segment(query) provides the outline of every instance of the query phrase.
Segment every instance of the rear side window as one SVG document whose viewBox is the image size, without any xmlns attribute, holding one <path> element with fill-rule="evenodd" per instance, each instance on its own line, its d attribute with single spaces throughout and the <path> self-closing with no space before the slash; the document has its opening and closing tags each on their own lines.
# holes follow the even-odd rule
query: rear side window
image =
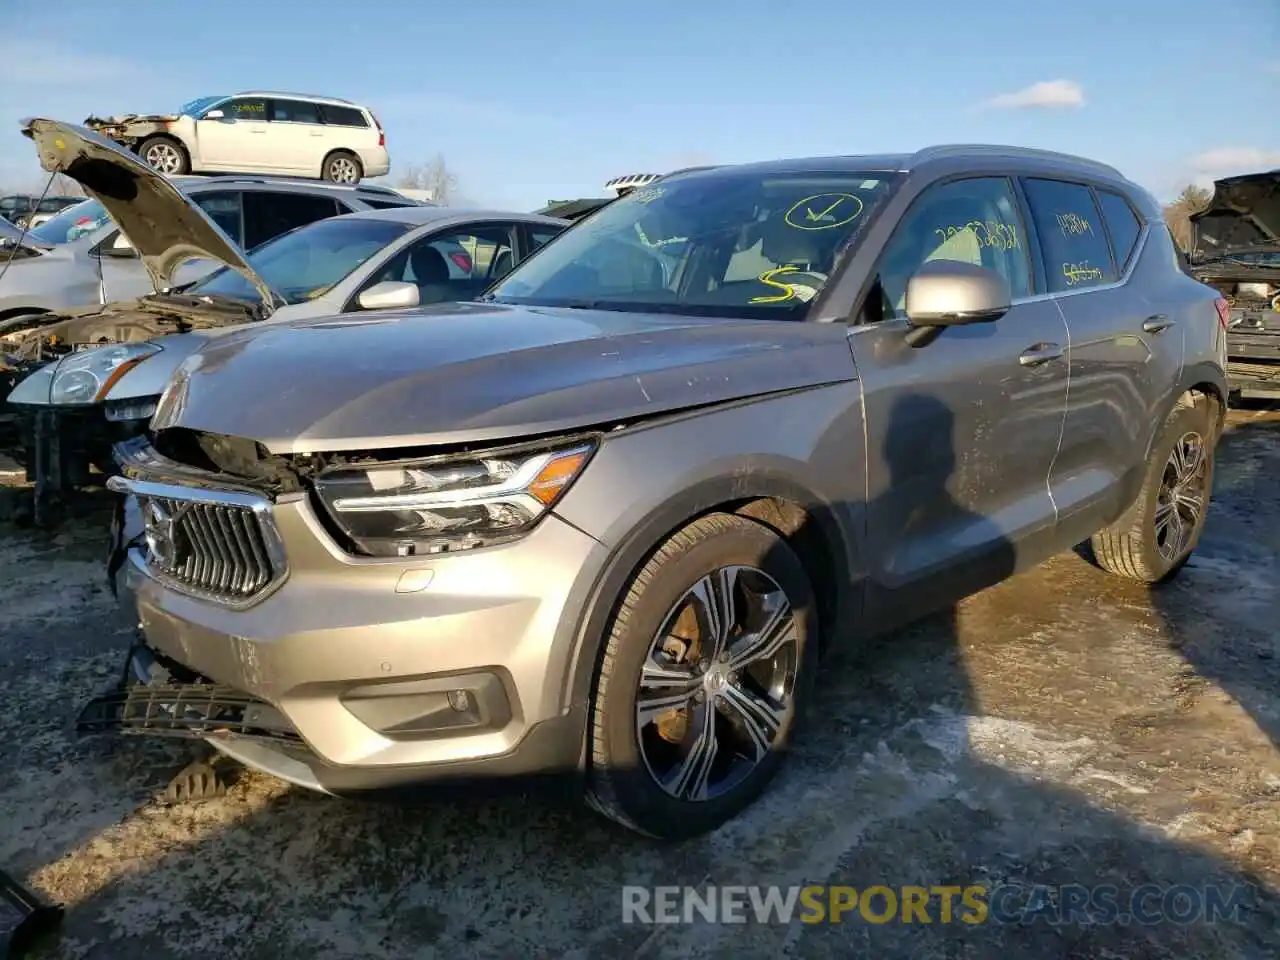
<svg viewBox="0 0 1280 960">
<path fill-rule="evenodd" d="M 277 193 L 266 191 L 252 191 L 244 194 L 245 218 L 245 249 L 251 249 L 264 242 L 298 227 L 345 212 L 332 197 L 324 197 L 301 193 Z"/>
<path fill-rule="evenodd" d="M 1128 202 L 1120 195 L 1111 191 L 1099 189 L 1096 194 L 1111 238 L 1114 257 L 1118 270 L 1122 273 L 1132 254 L 1141 231 L 1141 223 Z"/>
<path fill-rule="evenodd" d="M 356 108 L 329 104 L 320 105 L 323 122 L 329 125 L 367 128 L 368 124 L 362 112 Z"/>
<path fill-rule="evenodd" d="M 271 121 L 276 122 L 287 122 L 311 124 L 321 124 L 319 105 L 303 101 L 283 100 L 277 99 L 271 101 Z"/>
<path fill-rule="evenodd" d="M 1029 178 L 1024 185 L 1046 268 L 1048 290 L 1055 293 L 1078 290 L 1114 281 L 1116 274 L 1102 221 L 1089 188 L 1082 184 Z"/>
<path fill-rule="evenodd" d="M 530 233 L 533 250 L 540 248 L 557 236 L 562 230 L 553 228 L 531 228 Z"/>
<path fill-rule="evenodd" d="M 237 244 L 243 245 L 241 195 L 236 192 L 208 192 L 192 197 L 193 201 Z"/>
<path fill-rule="evenodd" d="M 365 205 L 372 209 L 397 209 L 414 205 L 406 201 L 399 201 L 387 199 L 372 199 L 362 195 L 360 198 Z"/>
</svg>

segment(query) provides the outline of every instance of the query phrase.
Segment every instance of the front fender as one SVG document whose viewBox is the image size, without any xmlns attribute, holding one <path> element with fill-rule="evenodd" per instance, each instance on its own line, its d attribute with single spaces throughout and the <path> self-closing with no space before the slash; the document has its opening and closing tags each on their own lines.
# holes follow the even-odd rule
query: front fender
<svg viewBox="0 0 1280 960">
<path fill-rule="evenodd" d="M 576 586 L 572 608 L 582 611 L 573 623 L 560 623 L 556 647 L 569 652 L 561 668 L 549 671 L 548 682 L 561 684 L 556 692 L 567 707 L 589 701 L 596 668 L 610 619 L 627 584 L 656 548 L 669 536 L 705 512 L 736 508 L 756 498 L 778 498 L 804 508 L 808 521 L 793 537 L 821 547 L 812 556 L 826 557 L 816 588 L 834 599 L 823 627 L 824 638 L 847 636 L 860 608 L 860 585 L 866 576 L 861 547 L 864 524 L 865 458 L 858 385 L 855 381 L 669 418 L 607 437 L 586 472 L 556 509 L 558 515 L 606 545 L 611 552 L 601 568 Z"/>
</svg>

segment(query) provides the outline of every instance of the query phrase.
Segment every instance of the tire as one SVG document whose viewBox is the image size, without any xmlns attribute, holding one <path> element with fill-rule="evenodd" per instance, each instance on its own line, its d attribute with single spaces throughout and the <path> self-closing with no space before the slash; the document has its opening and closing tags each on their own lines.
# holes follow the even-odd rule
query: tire
<svg viewBox="0 0 1280 960">
<path fill-rule="evenodd" d="M 1090 543 L 1098 565 L 1110 573 L 1151 584 L 1163 583 L 1173 578 L 1184 566 L 1197 545 L 1204 526 L 1212 491 L 1215 446 L 1218 438 L 1218 425 L 1212 401 L 1201 394 L 1184 394 L 1167 419 L 1152 449 L 1140 494 L 1130 508 L 1114 525 L 1094 535 Z M 1173 488 L 1182 473 L 1192 478 L 1183 484 L 1183 493 L 1199 498 L 1200 507 L 1191 520 L 1191 501 L 1184 500 L 1176 509 L 1176 517 L 1183 522 L 1179 528 L 1158 521 L 1167 511 Z M 1197 437 L 1199 446 L 1199 466 L 1191 465 L 1188 452 Z M 1176 528 L 1181 530 L 1178 542 L 1169 541 Z M 1175 451 L 1182 451 L 1175 461 Z"/>
<path fill-rule="evenodd" d="M 361 162 L 354 154 L 347 151 L 336 151 L 326 157 L 322 166 L 322 178 L 327 181 L 348 184 L 358 184 L 363 176 L 363 170 Z"/>
<path fill-rule="evenodd" d="M 190 172 L 190 158 L 185 148 L 179 143 L 171 138 L 163 136 L 153 136 L 143 141 L 139 146 L 137 152 L 145 163 L 166 176 L 175 176 L 184 175 Z"/>
<path fill-rule="evenodd" d="M 596 677 L 589 730 L 587 801 L 592 807 L 630 829 L 660 839 L 680 839 L 702 834 L 726 822 L 754 801 L 777 772 L 812 690 L 816 668 L 818 627 L 811 585 L 800 559 L 777 533 L 745 517 L 716 513 L 699 518 L 669 538 L 631 580 L 615 612 Z M 697 615 L 696 587 L 732 583 L 736 614 L 726 647 L 733 652 L 708 663 L 710 629 L 693 629 L 708 622 Z M 684 705 L 640 720 L 642 665 L 658 661 L 679 684 L 648 685 L 645 700 Z M 771 654 L 735 664 L 733 657 L 746 655 L 742 636 L 750 627 L 762 638 L 775 638 Z M 678 663 L 658 643 L 679 645 L 672 635 L 677 631 L 690 641 Z M 693 747 L 714 741 L 710 764 L 691 762 L 707 754 Z M 774 619 L 775 631 L 763 628 L 782 608 L 778 600 L 788 600 L 790 613 Z M 747 734 L 746 716 L 755 716 L 755 739 Z M 698 738 L 709 716 L 712 739 Z"/>
</svg>

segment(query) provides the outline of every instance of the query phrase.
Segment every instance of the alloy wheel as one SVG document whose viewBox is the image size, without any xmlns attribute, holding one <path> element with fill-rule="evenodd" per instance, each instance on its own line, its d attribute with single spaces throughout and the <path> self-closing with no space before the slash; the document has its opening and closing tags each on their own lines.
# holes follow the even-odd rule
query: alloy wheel
<svg viewBox="0 0 1280 960">
<path fill-rule="evenodd" d="M 174 174 L 181 170 L 182 164 L 182 158 L 177 148 L 169 143 L 160 142 L 151 145 L 146 149 L 145 159 L 150 166 L 160 172 L 167 174 Z"/>
<path fill-rule="evenodd" d="M 358 172 L 355 162 L 346 157 L 337 157 L 330 161 L 330 174 L 333 181 L 340 183 L 355 183 L 358 179 Z"/>
<path fill-rule="evenodd" d="M 771 751 L 792 706 L 799 658 L 798 631 L 792 603 L 775 579 L 753 566 L 724 566 L 711 572 L 692 585 L 669 611 L 649 649 L 641 673 L 636 704 L 636 728 L 641 755 L 652 779 L 669 795 L 683 801 L 705 801 L 724 795 L 742 782 Z"/>
<path fill-rule="evenodd" d="M 1198 432 L 1190 431 L 1182 435 L 1175 444 L 1166 463 L 1157 497 L 1154 525 L 1157 548 L 1165 561 L 1174 562 L 1178 560 L 1191 542 L 1203 519 L 1207 500 L 1208 459 L 1202 437 Z"/>
</svg>

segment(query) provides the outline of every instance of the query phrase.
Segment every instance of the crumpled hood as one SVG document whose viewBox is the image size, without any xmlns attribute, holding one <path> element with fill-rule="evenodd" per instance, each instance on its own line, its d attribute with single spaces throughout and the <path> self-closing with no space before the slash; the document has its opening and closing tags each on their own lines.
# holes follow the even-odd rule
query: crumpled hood
<svg viewBox="0 0 1280 960">
<path fill-rule="evenodd" d="M 35 142 L 40 165 L 48 172 L 64 174 L 79 183 L 89 195 L 100 201 L 137 251 L 158 292 L 172 285 L 175 271 L 188 260 L 205 259 L 221 263 L 243 274 L 256 288 L 268 310 L 274 302 L 269 286 L 251 267 L 238 247 L 204 212 L 181 193 L 173 183 L 132 154 L 84 127 L 37 117 L 23 121 L 23 133 Z"/>
<path fill-rule="evenodd" d="M 1280 169 L 1224 179 L 1215 182 L 1213 198 L 1205 209 L 1191 217 L 1192 231 L 1192 263 L 1201 262 L 1208 258 L 1244 253 L 1280 251 Z"/>
<path fill-rule="evenodd" d="M 256 440 L 273 453 L 312 453 L 490 441 L 554 433 L 659 412 L 852 379 L 855 370 L 840 327 L 815 323 L 719 320 L 587 310 L 459 303 L 418 311 L 376 313 L 247 327 L 218 336 L 178 367 L 151 422 L 154 430 L 178 427 Z"/>
</svg>

